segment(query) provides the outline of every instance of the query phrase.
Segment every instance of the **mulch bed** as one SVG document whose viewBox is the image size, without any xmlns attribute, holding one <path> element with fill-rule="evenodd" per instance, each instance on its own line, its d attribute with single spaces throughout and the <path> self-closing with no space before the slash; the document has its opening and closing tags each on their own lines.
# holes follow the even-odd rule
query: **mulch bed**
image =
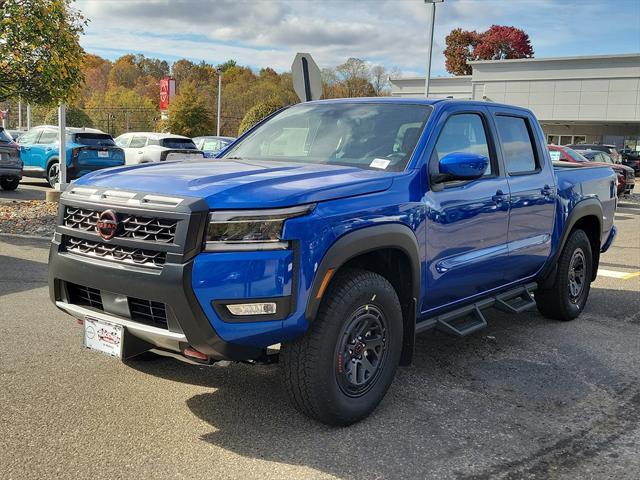
<svg viewBox="0 0 640 480">
<path fill-rule="evenodd" d="M 39 200 L 32 200 L 30 201 L 6 201 L 0 202 L 0 233 L 9 234 L 16 234 L 49 237 L 53 235 L 57 217 L 58 204 Z"/>
</svg>

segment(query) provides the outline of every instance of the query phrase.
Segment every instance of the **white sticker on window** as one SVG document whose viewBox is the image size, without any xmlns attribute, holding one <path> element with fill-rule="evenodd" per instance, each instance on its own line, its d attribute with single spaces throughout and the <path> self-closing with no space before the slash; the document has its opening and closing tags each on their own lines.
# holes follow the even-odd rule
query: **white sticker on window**
<svg viewBox="0 0 640 480">
<path fill-rule="evenodd" d="M 376 158 L 370 163 L 370 167 L 374 168 L 385 169 L 389 166 L 390 162 L 390 160 Z"/>
<path fill-rule="evenodd" d="M 551 150 L 549 151 L 552 161 L 560 161 L 561 159 L 561 153 L 558 151 Z"/>
</svg>

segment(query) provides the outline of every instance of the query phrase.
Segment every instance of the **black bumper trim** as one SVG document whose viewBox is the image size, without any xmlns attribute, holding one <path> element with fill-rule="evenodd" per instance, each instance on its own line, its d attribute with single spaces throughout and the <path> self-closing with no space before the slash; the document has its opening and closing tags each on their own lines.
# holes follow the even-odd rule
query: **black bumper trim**
<svg viewBox="0 0 640 480">
<path fill-rule="evenodd" d="M 249 360 L 259 358 L 264 351 L 260 348 L 244 346 L 227 342 L 218 336 L 203 312 L 194 294 L 191 282 L 193 262 L 189 261 L 184 264 L 165 264 L 160 273 L 149 273 L 108 265 L 98 261 L 59 254 L 59 242 L 53 241 L 49 257 L 49 282 L 51 301 L 65 301 L 64 282 L 70 282 L 114 293 L 165 303 L 173 313 L 178 329 L 182 331 L 191 346 L 215 360 Z M 172 329 L 170 320 L 169 328 Z"/>
</svg>

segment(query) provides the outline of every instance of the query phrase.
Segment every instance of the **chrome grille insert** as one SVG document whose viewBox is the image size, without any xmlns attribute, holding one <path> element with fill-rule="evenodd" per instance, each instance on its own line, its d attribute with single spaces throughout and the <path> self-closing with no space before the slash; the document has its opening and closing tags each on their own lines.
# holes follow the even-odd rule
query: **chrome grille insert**
<svg viewBox="0 0 640 480">
<path fill-rule="evenodd" d="M 157 242 L 166 244 L 175 242 L 177 224 L 177 220 L 166 219 L 126 214 L 120 214 L 122 230 L 116 237 L 130 238 L 138 240 Z M 64 226 L 70 228 L 85 231 L 90 231 L 95 230 L 96 224 L 99 218 L 101 212 L 99 211 L 67 206 L 65 210 L 64 219 Z"/>
<path fill-rule="evenodd" d="M 161 268 L 165 263 L 166 257 L 166 253 L 152 250 L 128 247 L 118 245 L 114 245 L 65 236 L 64 238 L 63 245 L 67 252 L 117 262 L 148 267 Z"/>
</svg>

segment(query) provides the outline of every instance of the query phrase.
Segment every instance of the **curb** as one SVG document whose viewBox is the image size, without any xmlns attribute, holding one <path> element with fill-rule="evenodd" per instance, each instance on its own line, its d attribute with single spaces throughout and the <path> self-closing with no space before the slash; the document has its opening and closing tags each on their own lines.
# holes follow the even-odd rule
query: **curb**
<svg viewBox="0 0 640 480">
<path fill-rule="evenodd" d="M 7 238 L 21 238 L 34 240 L 51 241 L 52 237 L 53 236 L 40 236 L 36 235 L 18 234 L 4 233 L 0 232 L 0 238 L 4 237 Z"/>
</svg>

